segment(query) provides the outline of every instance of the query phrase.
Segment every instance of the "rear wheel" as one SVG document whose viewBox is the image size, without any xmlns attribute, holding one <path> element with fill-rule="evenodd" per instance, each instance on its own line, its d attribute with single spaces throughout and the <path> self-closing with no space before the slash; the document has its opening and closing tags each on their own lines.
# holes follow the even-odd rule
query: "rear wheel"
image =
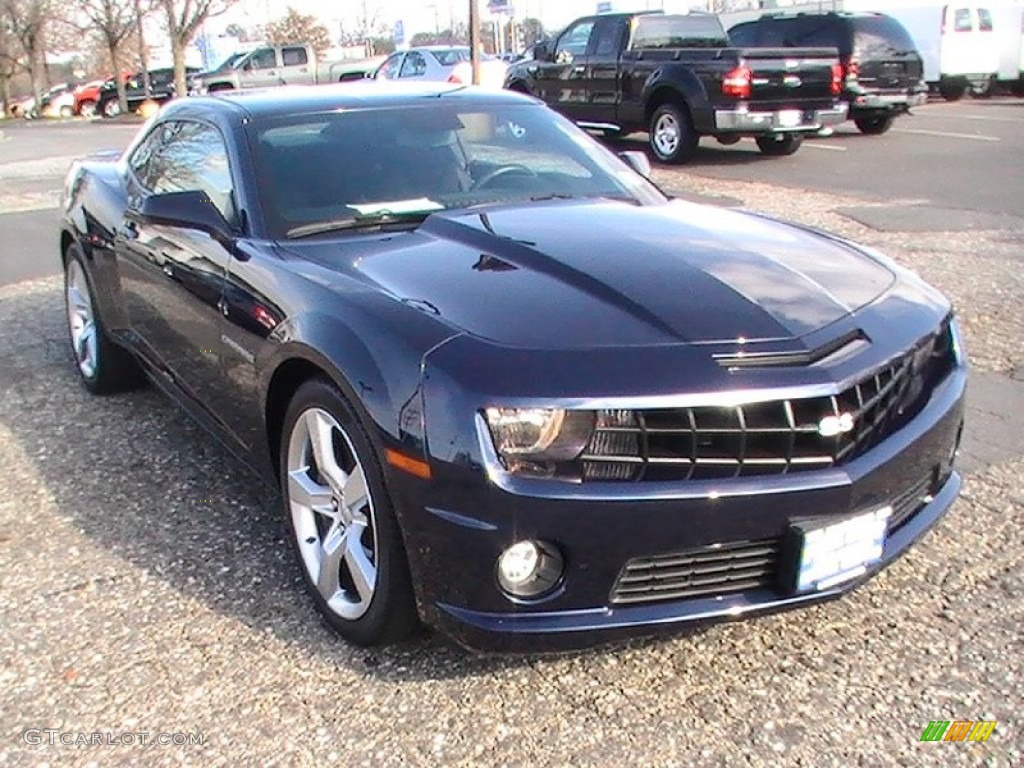
<svg viewBox="0 0 1024 768">
<path fill-rule="evenodd" d="M 699 136 L 693 126 L 688 110 L 674 102 L 667 102 L 657 107 L 652 115 L 649 127 L 649 143 L 652 151 L 659 161 L 670 164 L 682 164 L 692 159 L 696 153 L 699 143 Z"/>
<path fill-rule="evenodd" d="M 791 133 L 789 134 L 775 134 L 756 137 L 756 142 L 761 152 L 766 155 L 771 156 L 786 156 L 794 154 L 800 147 L 804 138 L 802 134 Z"/>
<path fill-rule="evenodd" d="M 966 82 L 958 81 L 942 81 L 939 86 L 940 93 L 946 101 L 957 101 L 963 98 L 966 93 L 968 87 Z"/>
<path fill-rule="evenodd" d="M 991 77 L 987 80 L 976 84 L 972 84 L 971 89 L 972 96 L 979 98 L 987 98 L 991 97 L 993 92 L 995 81 L 995 77 Z"/>
<path fill-rule="evenodd" d="M 353 408 L 329 381 L 314 378 L 301 386 L 290 403 L 283 426 L 280 459 L 282 487 L 287 523 L 308 593 L 327 622 L 346 639 L 360 645 L 376 645 L 397 641 L 408 635 L 418 623 L 407 562 L 400 533 L 376 453 Z"/>
<path fill-rule="evenodd" d="M 874 115 L 854 118 L 854 122 L 860 132 L 866 135 L 880 135 L 889 131 L 893 124 L 895 119 L 894 115 Z"/>
<path fill-rule="evenodd" d="M 69 105 L 65 105 L 60 107 L 59 113 L 62 118 L 70 118 L 74 116 L 73 107 Z"/>
<path fill-rule="evenodd" d="M 87 389 L 94 394 L 108 394 L 137 388 L 144 380 L 137 362 L 128 351 L 117 345 L 111 340 L 96 310 L 93 291 L 86 274 L 82 252 L 78 246 L 73 245 L 68 248 L 65 259 L 65 292 L 67 316 L 72 354 L 83 382 Z"/>
</svg>

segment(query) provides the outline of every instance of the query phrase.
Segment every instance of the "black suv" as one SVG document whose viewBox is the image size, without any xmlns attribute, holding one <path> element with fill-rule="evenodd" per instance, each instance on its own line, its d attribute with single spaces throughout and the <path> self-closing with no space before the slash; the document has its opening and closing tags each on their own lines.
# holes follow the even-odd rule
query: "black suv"
<svg viewBox="0 0 1024 768">
<path fill-rule="evenodd" d="M 149 71 L 151 91 L 147 96 L 141 71 L 135 74 L 125 83 L 126 95 L 129 111 L 135 111 L 147 98 L 161 103 L 175 96 L 173 68 L 162 68 Z M 96 112 L 106 117 L 113 117 L 120 113 L 116 84 L 112 78 L 102 86 Z M 186 67 L 186 77 L 192 76 L 200 71 L 197 67 Z"/>
<path fill-rule="evenodd" d="M 849 116 L 864 134 L 882 134 L 890 129 L 895 116 L 927 101 L 927 87 L 923 79 L 923 61 L 906 29 L 894 18 L 878 13 L 830 13 L 767 14 L 756 20 L 736 25 L 728 31 L 733 44 L 742 47 L 834 47 L 838 49 L 843 72 L 842 98 L 850 104 Z"/>
</svg>

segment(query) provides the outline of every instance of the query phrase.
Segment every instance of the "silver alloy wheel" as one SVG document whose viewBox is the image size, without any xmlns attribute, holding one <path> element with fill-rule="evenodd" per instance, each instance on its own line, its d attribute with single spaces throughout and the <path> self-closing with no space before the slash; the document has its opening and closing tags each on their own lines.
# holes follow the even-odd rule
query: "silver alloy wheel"
<svg viewBox="0 0 1024 768">
<path fill-rule="evenodd" d="M 103 112 L 106 117 L 117 117 L 121 112 L 119 101 L 115 99 L 113 99 L 106 102 L 103 108 Z"/>
<path fill-rule="evenodd" d="M 85 118 L 91 118 L 95 116 L 96 112 L 96 102 L 89 100 L 84 102 L 80 105 L 79 114 Z"/>
<path fill-rule="evenodd" d="M 654 143 L 659 153 L 664 157 L 671 157 L 677 150 L 681 140 L 681 129 L 678 121 L 673 115 L 665 113 L 661 115 L 656 122 L 654 128 Z"/>
<path fill-rule="evenodd" d="M 77 259 L 70 258 L 67 265 L 66 294 L 67 310 L 73 353 L 82 375 L 89 379 L 95 375 L 98 361 L 97 331 L 92 303 L 83 268 Z"/>
<path fill-rule="evenodd" d="M 378 540 L 373 502 L 365 471 L 348 436 L 331 414 L 320 408 L 312 407 L 301 414 L 294 424 L 289 440 L 287 459 L 288 498 L 294 533 L 303 564 L 310 579 L 331 611 L 347 620 L 358 620 L 369 608 L 377 585 L 378 557 Z"/>
</svg>

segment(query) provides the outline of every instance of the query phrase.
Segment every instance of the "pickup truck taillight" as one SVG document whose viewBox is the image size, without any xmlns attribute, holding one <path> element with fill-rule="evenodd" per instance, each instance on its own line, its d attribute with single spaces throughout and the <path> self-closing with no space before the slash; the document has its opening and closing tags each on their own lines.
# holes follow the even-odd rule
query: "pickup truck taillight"
<svg viewBox="0 0 1024 768">
<path fill-rule="evenodd" d="M 724 77 L 722 84 L 722 91 L 724 95 L 741 99 L 745 99 L 750 98 L 752 90 L 752 73 L 749 67 L 741 65 L 728 72 Z"/>
<path fill-rule="evenodd" d="M 859 75 L 859 61 L 854 58 L 850 58 L 844 66 L 844 79 L 848 82 L 852 82 L 857 80 Z"/>
<path fill-rule="evenodd" d="M 844 75 L 843 66 L 837 62 L 831 65 L 831 93 L 834 95 L 839 95 L 842 91 L 842 87 Z"/>
</svg>

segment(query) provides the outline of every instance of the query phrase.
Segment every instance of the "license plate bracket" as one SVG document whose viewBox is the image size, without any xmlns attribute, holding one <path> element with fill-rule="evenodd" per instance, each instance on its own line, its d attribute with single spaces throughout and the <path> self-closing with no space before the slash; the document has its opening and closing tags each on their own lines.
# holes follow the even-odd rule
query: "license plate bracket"
<svg viewBox="0 0 1024 768">
<path fill-rule="evenodd" d="M 780 577 L 788 591 L 798 593 L 822 591 L 863 576 L 870 568 L 881 560 L 884 550 L 888 520 L 894 514 L 891 505 L 870 511 L 841 517 L 815 518 L 792 521 L 785 539 Z"/>
</svg>

